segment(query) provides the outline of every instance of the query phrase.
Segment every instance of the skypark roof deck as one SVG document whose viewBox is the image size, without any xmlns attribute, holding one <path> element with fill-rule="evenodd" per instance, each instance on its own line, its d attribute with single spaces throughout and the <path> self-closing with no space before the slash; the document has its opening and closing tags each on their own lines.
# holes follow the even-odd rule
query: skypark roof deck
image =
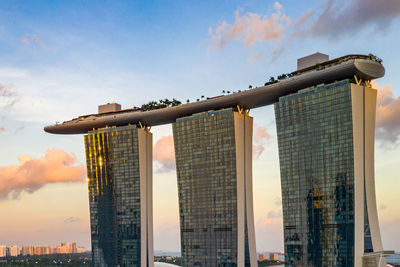
<svg viewBox="0 0 400 267">
<path fill-rule="evenodd" d="M 206 100 L 176 106 L 153 110 L 145 111 L 134 109 L 130 109 L 100 114 L 95 114 L 87 115 L 58 124 L 45 127 L 44 130 L 49 133 L 60 134 L 83 134 L 94 129 L 108 127 L 139 124 L 147 126 L 155 126 L 164 124 L 173 123 L 179 118 L 191 115 L 197 113 L 226 108 L 240 107 L 246 109 L 252 109 L 272 104 L 278 101 L 279 97 L 294 93 L 302 89 L 322 84 L 325 84 L 345 79 L 352 79 L 355 77 L 359 80 L 365 80 L 369 81 L 384 76 L 385 70 L 380 60 L 372 56 L 356 55 L 349 55 L 321 63 L 305 69 L 292 72 L 288 78 L 268 85 L 228 95 L 222 95 L 210 98 Z"/>
</svg>

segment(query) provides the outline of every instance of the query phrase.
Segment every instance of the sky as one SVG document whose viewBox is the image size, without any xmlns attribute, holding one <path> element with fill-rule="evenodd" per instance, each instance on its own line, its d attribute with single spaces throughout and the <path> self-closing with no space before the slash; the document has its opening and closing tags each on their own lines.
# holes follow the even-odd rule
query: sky
<svg viewBox="0 0 400 267">
<path fill-rule="evenodd" d="M 378 90 L 375 167 L 377 203 L 384 249 L 400 251 L 400 206 L 395 203 L 400 203 L 400 87 L 400 1 L 394 0 L 266 1 L 13 1 L 3 0 L 0 9 L 0 245 L 25 244 L 56 246 L 60 242 L 75 242 L 90 249 L 89 209 L 83 141 L 82 135 L 54 135 L 43 132 L 44 126 L 71 119 L 80 115 L 96 113 L 98 105 L 117 101 L 124 108 L 138 106 L 149 101 L 167 98 L 196 101 L 201 95 L 212 96 L 221 94 L 222 90 L 237 91 L 264 84 L 270 77 L 296 70 L 296 59 L 317 52 L 328 54 L 332 58 L 350 54 L 374 54 L 382 58 L 387 73 L 373 84 Z M 269 106 L 249 111 L 254 118 L 254 149 L 253 175 L 257 251 L 283 251 L 283 237 L 279 164 L 276 131 L 273 107 Z M 154 229 L 156 250 L 180 251 L 177 188 L 171 125 L 152 127 L 154 142 Z"/>
</svg>

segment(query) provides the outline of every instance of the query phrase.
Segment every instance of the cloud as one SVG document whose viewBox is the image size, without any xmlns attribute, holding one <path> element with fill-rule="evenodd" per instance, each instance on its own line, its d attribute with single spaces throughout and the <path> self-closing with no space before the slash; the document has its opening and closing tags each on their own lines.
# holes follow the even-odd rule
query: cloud
<svg viewBox="0 0 400 267">
<path fill-rule="evenodd" d="M 0 167 L 0 198 L 7 198 L 10 194 L 14 200 L 23 192 L 33 193 L 45 185 L 55 183 L 78 182 L 85 182 L 86 172 L 82 164 L 76 165 L 77 161 L 76 157 L 58 149 L 48 149 L 43 157 L 35 159 L 27 155 L 22 155 L 18 157 L 19 164 Z"/>
<path fill-rule="evenodd" d="M 264 53 L 260 51 L 258 52 L 249 58 L 249 62 L 252 63 L 253 63 L 264 58 Z"/>
<path fill-rule="evenodd" d="M 381 30 L 387 28 L 395 18 L 400 17 L 400 1 L 396 0 L 384 0 L 380 1 L 372 0 L 351 0 L 347 1 L 341 0 L 328 0 L 323 5 L 320 12 L 317 10 L 310 10 L 296 20 L 294 24 L 294 29 L 293 36 L 298 37 L 306 37 L 310 35 L 317 37 L 329 37 L 336 38 L 340 35 L 351 34 L 371 26 Z"/>
<path fill-rule="evenodd" d="M 38 36 L 39 35 L 33 34 L 29 34 L 27 33 L 22 37 L 20 41 L 22 44 L 29 45 L 34 45 L 39 47 L 44 50 L 46 50 L 48 49 L 46 45 L 44 43 Z"/>
<path fill-rule="evenodd" d="M 171 170 L 175 170 L 176 167 L 175 160 L 174 146 L 172 134 L 168 136 L 164 136 L 159 139 L 155 144 L 153 148 L 153 159 L 158 162 L 161 163 L 162 167 L 159 171 L 162 172 L 166 172 Z"/>
<path fill-rule="evenodd" d="M 257 247 L 261 247 L 266 250 L 271 251 L 278 251 L 282 250 L 284 244 L 283 237 L 284 239 L 283 230 L 283 222 L 282 218 L 266 218 L 265 216 L 261 217 L 255 218 L 255 226 L 256 236 L 265 237 L 269 238 L 257 238 Z"/>
<path fill-rule="evenodd" d="M 382 140 L 387 143 L 395 143 L 398 141 L 400 134 L 400 97 L 395 97 L 392 90 L 392 86 L 388 85 L 382 88 L 374 81 L 372 81 L 372 87 L 378 89 L 377 109 L 376 120 L 376 138 Z"/>
<path fill-rule="evenodd" d="M 282 222 L 283 217 L 282 216 L 282 211 L 280 210 L 278 211 L 269 211 L 266 216 L 261 217 L 257 219 L 256 225 L 260 225 L 258 227 L 262 226 L 263 225 L 265 226 L 275 224 Z"/>
<path fill-rule="evenodd" d="M 282 202 L 281 198 L 277 197 L 275 197 L 274 200 L 274 202 L 273 202 L 275 206 L 280 207 L 282 206 Z"/>
<path fill-rule="evenodd" d="M 5 108 L 9 108 L 13 106 L 19 100 L 19 96 L 17 92 L 9 87 L 3 86 L 5 85 L 0 84 L 0 106 Z"/>
<path fill-rule="evenodd" d="M 5 131 L 6 130 L 5 127 L 1 126 L 0 127 L 0 133 Z"/>
<path fill-rule="evenodd" d="M 255 158 L 259 158 L 265 149 L 266 144 L 267 145 L 270 138 L 271 137 L 266 128 L 263 127 L 255 123 L 254 122 L 253 143 L 253 154 Z"/>
<path fill-rule="evenodd" d="M 297 18 L 293 20 L 282 12 L 283 7 L 279 2 L 275 2 L 274 7 L 274 13 L 266 15 L 248 12 L 242 15 L 239 8 L 235 12 L 235 21 L 231 24 L 224 20 L 214 28 L 210 27 L 209 31 L 212 46 L 217 49 L 221 49 L 229 43 L 234 41 L 241 42 L 248 46 L 255 44 L 257 42 L 267 42 L 274 41 L 279 42 L 289 35 L 293 38 L 320 37 L 324 37 L 337 38 L 343 35 L 348 35 L 357 33 L 364 29 L 375 29 L 381 31 L 387 29 L 395 19 L 400 17 L 400 0 L 384 0 L 380 1 L 374 0 L 327 0 L 321 5 L 313 9 L 308 10 Z M 278 57 L 283 52 L 282 47 L 271 52 L 271 57 Z M 249 58 L 249 62 L 252 63 L 261 58 L 261 53 L 257 54 Z"/>
<path fill-rule="evenodd" d="M 285 29 L 290 23 L 290 18 L 281 12 L 282 6 L 279 2 L 275 2 L 274 6 L 275 12 L 269 16 L 265 15 L 264 16 L 254 13 L 248 12 L 244 15 L 241 15 L 239 9 L 235 11 L 235 23 L 230 24 L 224 21 L 214 29 L 210 27 L 209 32 L 211 36 L 211 43 L 216 48 L 221 48 L 233 41 L 238 41 L 243 42 L 246 46 L 259 42 L 277 41 L 283 37 Z"/>
<path fill-rule="evenodd" d="M 67 224 L 74 223 L 80 221 L 80 218 L 78 217 L 69 217 L 63 221 L 65 222 L 63 223 Z"/>
<path fill-rule="evenodd" d="M 273 218 L 278 218 L 282 217 L 282 214 L 280 210 L 278 211 L 272 211 L 268 212 L 267 217 L 268 219 Z"/>
</svg>

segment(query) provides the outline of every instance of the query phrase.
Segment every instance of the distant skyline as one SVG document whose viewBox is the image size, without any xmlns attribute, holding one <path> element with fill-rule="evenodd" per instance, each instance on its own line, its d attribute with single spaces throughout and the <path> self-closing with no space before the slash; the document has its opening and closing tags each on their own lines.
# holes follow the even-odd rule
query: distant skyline
<svg viewBox="0 0 400 267">
<path fill-rule="evenodd" d="M 56 2 L 52 1 L 18 2 L 5 0 L 0 7 L 0 146 L 0 210 L 3 215 L 0 221 L 0 244 L 19 245 L 31 243 L 57 245 L 60 240 L 73 240 L 90 249 L 89 209 L 83 141 L 82 135 L 61 136 L 48 134 L 43 131 L 44 126 L 86 114 L 97 113 L 97 106 L 109 102 L 120 102 L 125 109 L 158 99 L 173 98 L 194 101 L 202 95 L 213 96 L 221 94 L 222 90 L 236 91 L 262 85 L 271 77 L 296 70 L 296 59 L 319 51 L 333 58 L 353 53 L 374 54 L 382 58 L 386 71 L 385 77 L 376 81 L 373 86 L 379 89 L 376 140 L 376 187 L 379 217 L 384 249 L 400 251 L 400 213 L 398 188 L 400 188 L 400 87 L 400 39 L 397 31 L 400 26 L 400 2 L 396 0 L 336 0 L 299 2 L 294 0 L 272 1 L 172 1 L 122 1 L 110 3 L 103 1 L 80 1 Z M 253 177 L 257 251 L 283 251 L 283 240 L 280 179 L 275 120 L 272 106 L 249 111 L 255 122 Z M 177 187 L 171 125 L 152 127 L 154 142 L 154 218 L 155 250 L 180 251 Z"/>
</svg>

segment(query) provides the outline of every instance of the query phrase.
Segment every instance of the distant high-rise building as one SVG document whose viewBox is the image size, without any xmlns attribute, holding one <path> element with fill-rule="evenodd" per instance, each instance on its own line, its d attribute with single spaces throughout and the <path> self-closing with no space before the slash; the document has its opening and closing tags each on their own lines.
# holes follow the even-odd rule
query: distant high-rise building
<svg viewBox="0 0 400 267">
<path fill-rule="evenodd" d="M 21 251 L 21 255 L 24 256 L 30 255 L 34 255 L 34 246 L 22 246 Z"/>
<path fill-rule="evenodd" d="M 54 253 L 57 254 L 65 254 L 69 253 L 68 250 L 68 249 L 65 242 L 61 242 L 61 244 L 55 248 L 54 249 Z"/>
<path fill-rule="evenodd" d="M 7 255 L 7 247 L 4 245 L 0 245 L 0 257 L 6 257 Z"/>
<path fill-rule="evenodd" d="M 43 254 L 42 251 L 42 247 L 40 246 L 35 246 L 34 249 L 34 255 L 42 255 Z"/>
<path fill-rule="evenodd" d="M 78 247 L 77 249 L 77 253 L 84 253 L 86 251 L 85 247 Z"/>
<path fill-rule="evenodd" d="M 18 256 L 19 253 L 17 252 L 19 252 L 18 247 L 17 245 L 12 245 L 14 246 L 10 246 L 9 249 L 9 256 L 13 257 Z"/>
<path fill-rule="evenodd" d="M 142 129 L 135 126 L 124 126 L 97 130 L 90 132 L 84 137 L 87 163 L 90 209 L 91 234 L 93 265 L 98 266 L 122 266 L 153 267 L 153 259 L 152 196 L 152 134 L 146 129 Z"/>
<path fill-rule="evenodd" d="M 67 253 L 77 253 L 77 250 L 76 243 L 72 242 L 74 243 L 68 243 L 67 246 Z"/>
<path fill-rule="evenodd" d="M 258 266 L 256 257 L 252 189 L 252 118 L 245 114 L 234 112 L 231 108 L 213 112 L 207 112 L 179 119 L 173 125 L 173 131 L 175 148 L 179 199 L 182 266 L 189 267 L 195 266 L 212 267 L 226 266 L 231 267 Z"/>
<path fill-rule="evenodd" d="M 351 83 L 348 79 L 330 84 L 310 88 L 291 95 L 281 97 L 275 105 L 281 175 L 285 250 L 285 266 L 306 266 L 310 267 L 335 266 L 361 267 L 363 263 L 363 254 L 382 251 L 382 244 L 379 229 L 375 197 L 374 174 L 374 134 L 376 99 L 377 93 L 375 89 Z M 381 259 L 381 266 L 384 266 L 385 259 Z M 376 262 L 369 266 L 379 266 Z"/>
<path fill-rule="evenodd" d="M 34 255 L 47 255 L 52 253 L 52 250 L 50 246 L 35 246 L 34 249 Z"/>
</svg>

